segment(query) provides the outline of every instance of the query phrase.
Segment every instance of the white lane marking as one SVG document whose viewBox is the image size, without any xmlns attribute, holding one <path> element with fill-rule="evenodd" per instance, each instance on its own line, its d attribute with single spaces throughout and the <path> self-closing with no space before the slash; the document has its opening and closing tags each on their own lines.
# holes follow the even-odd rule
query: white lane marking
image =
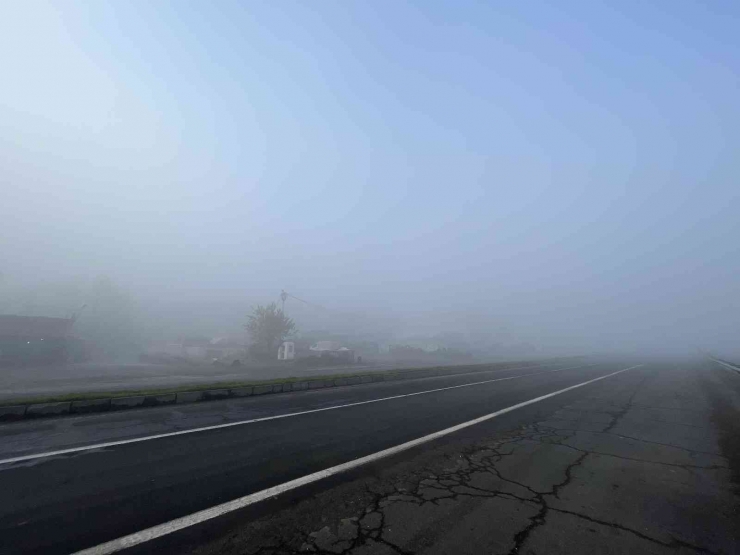
<svg viewBox="0 0 740 555">
<path fill-rule="evenodd" d="M 737 367 L 729 363 L 716 359 L 710 357 L 713 361 L 727 368 L 735 371 L 739 373 L 740 373 L 740 368 Z"/>
<path fill-rule="evenodd" d="M 640 364 L 593 379 L 507 407 L 489 414 L 430 434 L 390 448 L 338 465 L 284 483 L 168 522 L 77 552 L 72 555 L 108 555 L 158 538 L 197 524 L 207 521 L 297 488 L 398 453 L 486 421 L 515 410 L 630 370 L 644 365 Z"/>
<path fill-rule="evenodd" d="M 20 462 L 49 457 L 105 448 L 193 433 L 220 429 L 297 416 L 338 409 L 433 393 L 448 390 L 501 381 L 511 380 L 526 377 L 598 365 L 598 363 L 556 369 L 543 372 L 536 372 L 510 377 L 493 379 L 422 391 L 351 403 L 276 415 L 184 430 L 109 442 L 15 457 L 0 460 L 0 465 Z"/>
</svg>

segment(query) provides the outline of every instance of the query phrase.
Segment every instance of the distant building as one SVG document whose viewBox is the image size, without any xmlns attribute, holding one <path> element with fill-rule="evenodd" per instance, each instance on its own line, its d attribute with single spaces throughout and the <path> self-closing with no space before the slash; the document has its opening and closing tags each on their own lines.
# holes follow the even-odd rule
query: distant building
<svg viewBox="0 0 740 555">
<path fill-rule="evenodd" d="M 68 361 L 73 342 L 72 329 L 75 319 L 67 318 L 60 318 L 38 317 L 11 315 L 0 315 L 0 364 L 6 365 L 13 364 L 40 364 Z"/>
<path fill-rule="evenodd" d="M 226 360 L 230 361 L 244 359 L 246 354 L 246 346 L 231 338 L 227 337 L 213 338 L 206 347 L 206 358 L 213 360 Z"/>
<path fill-rule="evenodd" d="M 312 351 L 321 353 L 322 352 L 338 351 L 342 347 L 340 343 L 336 341 L 318 341 L 308 349 Z"/>
<path fill-rule="evenodd" d="M 157 342 L 149 344 L 144 360 L 160 362 L 178 362 L 176 361 L 211 362 L 217 361 L 224 362 L 231 362 L 237 360 L 244 360 L 246 355 L 246 349 L 245 345 L 229 337 L 223 337 L 210 339 L 205 337 L 187 337 L 174 342 Z"/>
<path fill-rule="evenodd" d="M 355 351 L 341 346 L 341 344 L 335 341 L 319 341 L 310 347 L 310 351 L 317 353 L 322 357 L 327 358 L 342 359 L 340 360 L 354 361 Z"/>
</svg>

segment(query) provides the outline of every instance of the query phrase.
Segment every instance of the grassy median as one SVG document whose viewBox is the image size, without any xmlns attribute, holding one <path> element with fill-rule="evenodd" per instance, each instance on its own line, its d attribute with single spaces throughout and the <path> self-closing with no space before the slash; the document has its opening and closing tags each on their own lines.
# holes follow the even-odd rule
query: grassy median
<svg viewBox="0 0 740 555">
<path fill-rule="evenodd" d="M 334 380 L 344 378 L 368 376 L 385 376 L 408 372 L 438 368 L 449 368 L 449 366 L 435 366 L 437 367 L 396 369 L 366 373 L 348 373 L 324 375 L 314 375 L 302 377 L 290 377 L 267 380 L 256 380 L 213 382 L 201 384 L 191 384 L 174 387 L 169 387 L 106 391 L 96 391 L 40 396 L 14 397 L 0 400 L 0 405 L 5 406 L 101 399 L 140 396 L 147 396 L 162 395 L 185 392 L 193 392 L 216 389 L 235 389 L 244 387 L 324 380 Z M 490 367 L 498 364 L 488 364 L 454 366 L 458 368 Z"/>
<path fill-rule="evenodd" d="M 222 382 L 211 382 L 204 384 L 191 384 L 174 387 L 105 391 L 100 391 L 60 394 L 51 396 L 19 397 L 3 399 L 0 400 L 0 405 L 7 406 L 43 403 L 60 402 L 141 396 L 149 396 L 170 394 L 184 392 L 193 392 L 216 389 L 234 389 L 252 386 L 335 379 L 353 377 L 366 376 L 371 374 L 361 374 L 353 373 L 349 374 L 319 375 L 303 377 L 291 377 L 269 380 L 234 381 Z M 388 372 L 381 371 L 373 375 L 398 373 L 398 371 Z"/>
<path fill-rule="evenodd" d="M 449 369 L 474 371 L 478 370 L 483 371 L 499 367 L 503 369 L 508 365 L 534 362 L 525 360 L 488 363 L 481 363 L 455 366 L 447 365 L 441 365 L 429 367 L 416 367 L 360 373 L 348 373 L 325 375 L 316 375 L 301 377 L 290 377 L 267 380 L 254 380 L 211 382 L 203 384 L 193 384 L 171 387 L 106 391 L 94 391 L 41 396 L 21 396 L 4 399 L 0 399 L 0 406 L 6 406 L 102 399 L 141 396 L 150 396 L 218 389 L 235 389 L 244 387 L 324 380 L 370 376 L 388 376 L 419 371 L 427 371 L 439 369 Z"/>
</svg>

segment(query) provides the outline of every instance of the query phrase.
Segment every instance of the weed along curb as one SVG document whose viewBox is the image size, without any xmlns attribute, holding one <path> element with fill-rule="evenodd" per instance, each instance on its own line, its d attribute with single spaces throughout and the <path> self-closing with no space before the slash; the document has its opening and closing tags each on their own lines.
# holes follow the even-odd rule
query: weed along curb
<svg viewBox="0 0 740 555">
<path fill-rule="evenodd" d="M 506 362 L 447 367 L 436 367 L 416 369 L 402 369 L 376 372 L 372 374 L 352 375 L 344 375 L 337 377 L 317 377 L 310 379 L 289 379 L 278 382 L 265 382 L 249 384 L 240 384 L 230 387 L 221 386 L 213 389 L 200 389 L 154 392 L 150 394 L 106 396 L 94 399 L 94 394 L 80 394 L 77 399 L 48 398 L 34 402 L 30 399 L 26 404 L 9 402 L 4 406 L 0 406 L 0 422 L 16 421 L 26 419 L 86 414 L 201 402 L 294 392 L 304 392 L 326 388 L 354 386 L 388 381 L 484 372 L 496 369 L 504 370 L 510 365 L 529 361 L 511 361 Z M 545 363 L 564 359 L 551 359 L 538 362 Z"/>
</svg>

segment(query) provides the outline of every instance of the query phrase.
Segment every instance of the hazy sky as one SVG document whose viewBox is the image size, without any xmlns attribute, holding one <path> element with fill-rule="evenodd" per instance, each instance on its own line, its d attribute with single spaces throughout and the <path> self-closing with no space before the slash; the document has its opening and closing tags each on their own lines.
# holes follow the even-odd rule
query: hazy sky
<svg viewBox="0 0 740 555">
<path fill-rule="evenodd" d="M 424 2 L 323 0 L 315 2 L 3 2 L 0 13 L 0 271 L 18 281 L 53 280 L 67 276 L 107 274 L 145 299 L 273 299 L 283 287 L 324 305 L 418 318 L 439 313 L 531 328 L 535 334 L 601 346 L 666 344 L 728 348 L 740 342 L 740 5 L 737 1 Z"/>
</svg>

